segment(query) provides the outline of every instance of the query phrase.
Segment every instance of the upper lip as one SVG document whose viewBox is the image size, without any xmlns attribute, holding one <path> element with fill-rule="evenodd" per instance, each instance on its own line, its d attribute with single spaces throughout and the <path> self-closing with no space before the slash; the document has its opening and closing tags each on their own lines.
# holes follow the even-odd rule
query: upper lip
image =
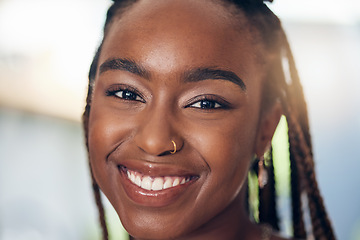
<svg viewBox="0 0 360 240">
<path fill-rule="evenodd" d="M 157 156 L 143 155 L 145 154 L 140 152 L 134 151 L 125 151 L 118 147 L 106 156 L 106 161 L 116 165 L 116 167 L 120 167 L 128 169 L 150 177 L 179 176 L 192 176 L 199 177 L 202 175 L 207 175 L 210 171 L 208 164 L 204 160 L 197 152 L 191 152 L 173 155 Z"/>
</svg>

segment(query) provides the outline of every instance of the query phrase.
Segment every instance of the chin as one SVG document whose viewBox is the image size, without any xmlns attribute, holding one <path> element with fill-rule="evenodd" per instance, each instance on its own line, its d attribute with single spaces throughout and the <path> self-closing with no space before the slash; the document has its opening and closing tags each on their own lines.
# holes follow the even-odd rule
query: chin
<svg viewBox="0 0 360 240">
<path fill-rule="evenodd" d="M 124 227 L 130 235 L 137 239 L 154 239 L 158 240 L 173 239 L 186 235 L 186 233 L 185 229 L 180 229 L 176 227 L 172 226 L 164 226 L 162 223 L 158 222 L 154 224 L 157 220 L 153 221 L 151 220 L 149 221 L 145 219 L 142 219 L 146 222 L 150 222 L 146 224 L 135 224 L 135 221 L 130 224 L 124 224 Z"/>
</svg>

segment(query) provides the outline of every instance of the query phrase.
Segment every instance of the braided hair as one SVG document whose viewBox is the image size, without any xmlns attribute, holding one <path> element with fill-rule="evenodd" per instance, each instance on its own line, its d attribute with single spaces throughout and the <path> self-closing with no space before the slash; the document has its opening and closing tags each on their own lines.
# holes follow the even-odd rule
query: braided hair
<svg viewBox="0 0 360 240">
<path fill-rule="evenodd" d="M 270 61 L 269 71 L 264 80 L 262 106 L 264 108 L 276 100 L 280 101 L 288 127 L 291 179 L 291 191 L 292 213 L 293 237 L 306 239 L 311 234 L 317 240 L 328 239 L 328 240 L 336 239 L 325 209 L 323 200 L 320 194 L 315 174 L 314 163 L 306 103 L 304 97 L 303 90 L 298 75 L 291 50 L 285 33 L 278 18 L 267 6 L 262 0 L 218 0 L 227 4 L 231 4 L 244 13 L 253 29 L 259 34 L 260 40 L 265 47 L 265 51 L 273 56 Z M 278 218 L 276 207 L 275 180 L 271 150 L 267 162 L 269 174 L 269 180 L 267 185 L 259 191 L 259 222 L 269 224 L 275 229 L 279 230 Z M 100 53 L 102 46 L 102 42 L 96 53 L 90 68 L 88 90 L 85 110 L 83 116 L 83 123 L 87 149 L 88 147 L 88 127 L 92 93 Z M 111 23 L 138 0 L 115 0 L 108 10 L 105 24 L 103 29 L 105 38 Z M 90 168 L 94 195 L 99 214 L 99 218 L 102 230 L 102 239 L 108 240 L 108 233 L 105 218 L 104 208 L 101 200 L 99 187 L 95 180 Z M 304 196 L 307 203 L 311 219 L 312 233 L 307 233 L 305 227 L 303 210 Z"/>
</svg>

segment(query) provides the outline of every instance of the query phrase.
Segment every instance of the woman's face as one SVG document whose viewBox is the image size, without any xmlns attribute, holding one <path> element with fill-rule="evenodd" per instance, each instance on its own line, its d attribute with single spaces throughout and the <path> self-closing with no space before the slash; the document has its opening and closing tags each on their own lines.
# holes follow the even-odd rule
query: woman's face
<svg viewBox="0 0 360 240">
<path fill-rule="evenodd" d="M 224 7 L 207 1 L 176 0 L 172 1 L 156 0 L 136 3 L 111 25 L 101 51 L 91 106 L 89 129 L 89 143 L 91 167 L 97 183 L 113 205 L 129 233 L 142 238 L 167 238 L 188 234 L 218 216 L 238 195 L 244 183 L 252 156 L 256 151 L 259 135 L 262 68 L 257 57 L 260 46 L 255 45 L 245 20 L 234 20 Z M 176 143 L 177 153 L 171 154 L 174 148 L 172 141 Z"/>
</svg>

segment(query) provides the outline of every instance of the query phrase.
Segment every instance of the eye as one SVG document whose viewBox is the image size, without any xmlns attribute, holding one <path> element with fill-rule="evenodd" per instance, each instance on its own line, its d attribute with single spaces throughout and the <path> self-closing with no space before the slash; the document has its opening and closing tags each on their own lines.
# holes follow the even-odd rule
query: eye
<svg viewBox="0 0 360 240">
<path fill-rule="evenodd" d="M 145 102 L 143 97 L 141 95 L 137 89 L 128 86 L 118 85 L 114 85 L 116 86 L 112 86 L 106 91 L 106 95 L 109 96 L 113 96 L 122 99 L 122 100 L 133 101 Z"/>
<path fill-rule="evenodd" d="M 189 102 L 186 106 L 185 108 L 194 108 L 204 110 L 214 110 L 227 109 L 231 107 L 230 103 L 221 97 L 216 95 L 207 95 L 203 96 L 197 96 L 189 100 Z"/>
<path fill-rule="evenodd" d="M 222 106 L 222 105 L 215 101 L 211 100 L 208 100 L 204 99 L 206 100 L 201 100 L 190 105 L 188 106 L 190 107 L 204 109 L 212 109 L 221 108 Z"/>
<path fill-rule="evenodd" d="M 138 101 L 142 100 L 137 94 L 129 90 L 121 90 L 117 92 L 114 95 L 125 100 L 129 100 Z"/>
</svg>

